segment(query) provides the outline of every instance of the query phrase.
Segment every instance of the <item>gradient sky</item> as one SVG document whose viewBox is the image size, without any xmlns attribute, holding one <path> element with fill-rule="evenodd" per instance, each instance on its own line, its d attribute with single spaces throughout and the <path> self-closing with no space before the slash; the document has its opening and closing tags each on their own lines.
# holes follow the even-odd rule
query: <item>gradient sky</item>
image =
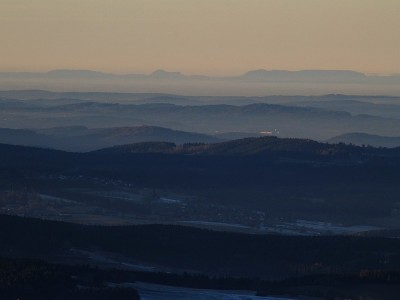
<svg viewBox="0 0 400 300">
<path fill-rule="evenodd" d="M 189 74 L 234 75 L 253 69 L 351 69 L 369 73 L 400 73 L 400 0 L 394 0 L 34 0 L 0 0 L 0 71 L 44 71 L 61 68 L 98 70 L 119 73 L 148 73 L 156 69 L 179 71 Z"/>
</svg>

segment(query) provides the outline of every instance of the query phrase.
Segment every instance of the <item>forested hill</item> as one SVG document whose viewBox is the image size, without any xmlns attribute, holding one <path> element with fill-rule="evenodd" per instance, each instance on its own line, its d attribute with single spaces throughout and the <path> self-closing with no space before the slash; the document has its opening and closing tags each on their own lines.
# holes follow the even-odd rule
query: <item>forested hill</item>
<svg viewBox="0 0 400 300">
<path fill-rule="evenodd" d="M 259 155 L 272 153 L 291 154 L 296 155 L 300 154 L 316 156 L 358 156 L 363 157 L 367 156 L 392 157 L 400 157 L 400 148 L 391 149 L 368 147 L 362 147 L 351 145 L 346 145 L 342 143 L 334 144 L 322 143 L 307 139 L 284 138 L 280 138 L 273 136 L 263 137 L 247 138 L 236 140 L 210 144 L 203 144 L 201 143 L 177 145 L 173 143 L 157 142 L 148 142 L 117 146 L 96 151 L 98 153 L 122 153 L 153 153 L 176 154 L 219 155 Z"/>
<path fill-rule="evenodd" d="M 0 162 L 0 167 L 6 167 L 37 168 L 43 170 L 74 166 L 78 169 L 92 165 L 107 167 L 118 164 L 123 160 L 139 160 L 157 156 L 171 164 L 174 160 L 183 160 L 189 163 L 201 160 L 219 161 L 222 157 L 224 161 L 231 160 L 235 164 L 242 160 L 248 160 L 267 161 L 275 163 L 281 163 L 302 162 L 306 164 L 321 161 L 331 164 L 344 164 L 357 165 L 371 162 L 376 163 L 395 164 L 400 161 L 400 148 L 385 148 L 363 147 L 353 145 L 320 143 L 312 140 L 304 139 L 292 139 L 272 137 L 258 137 L 210 144 L 194 143 L 179 145 L 167 142 L 146 142 L 112 147 L 86 153 L 77 153 L 48 149 L 0 144 L 0 154 L 2 158 Z"/>
</svg>

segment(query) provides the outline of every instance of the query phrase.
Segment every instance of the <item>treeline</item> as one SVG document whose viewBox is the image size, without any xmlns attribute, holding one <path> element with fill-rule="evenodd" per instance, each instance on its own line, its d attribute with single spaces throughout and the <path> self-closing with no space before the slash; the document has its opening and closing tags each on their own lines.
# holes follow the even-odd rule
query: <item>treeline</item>
<svg viewBox="0 0 400 300">
<path fill-rule="evenodd" d="M 290 138 L 280 138 L 273 136 L 257 137 L 246 138 L 223 142 L 206 144 L 207 143 L 186 143 L 181 145 L 165 142 L 144 142 L 112 147 L 96 151 L 94 153 L 118 153 L 123 154 L 152 153 L 177 154 L 206 155 L 237 155 L 241 156 L 258 155 L 271 155 L 276 157 L 283 156 L 301 159 L 321 159 L 328 158 L 345 159 L 350 160 L 355 157 L 364 159 L 368 157 L 381 156 L 399 157 L 400 153 L 400 148 L 389 149 L 366 146 L 358 146 L 341 143 L 323 143 L 308 139 Z"/>
<path fill-rule="evenodd" d="M 89 268 L 77 268 L 59 265 L 49 264 L 44 262 L 31 260 L 20 260 L 0 258 L 0 299 L 7 299 L 32 300 L 112 300 L 116 299 L 121 300 L 139 300 L 140 298 L 136 290 L 132 288 L 111 288 L 107 286 L 105 281 L 98 280 L 99 277 L 96 271 Z"/>
</svg>

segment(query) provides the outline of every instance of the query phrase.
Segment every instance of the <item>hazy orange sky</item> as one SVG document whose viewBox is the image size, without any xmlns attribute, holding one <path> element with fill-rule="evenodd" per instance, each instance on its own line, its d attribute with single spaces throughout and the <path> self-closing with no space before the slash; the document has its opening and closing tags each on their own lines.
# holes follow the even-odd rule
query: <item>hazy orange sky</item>
<svg viewBox="0 0 400 300">
<path fill-rule="evenodd" d="M 234 75 L 253 69 L 350 69 L 370 73 L 400 73 L 400 0 L 34 0 L 0 0 L 0 71 L 44 71 L 63 68 L 74 69 L 88 69 L 121 73 L 148 73 L 156 69 L 179 71 L 189 74 Z"/>
</svg>

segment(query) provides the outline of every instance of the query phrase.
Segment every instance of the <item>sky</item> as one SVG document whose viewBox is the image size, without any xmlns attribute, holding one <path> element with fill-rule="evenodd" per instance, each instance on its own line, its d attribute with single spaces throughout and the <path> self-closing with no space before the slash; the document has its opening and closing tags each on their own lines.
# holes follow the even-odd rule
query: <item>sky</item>
<svg viewBox="0 0 400 300">
<path fill-rule="evenodd" d="M 0 71 L 47 71 L 53 69 L 87 69 L 118 73 L 149 73 L 157 69 L 182 72 L 186 74 L 235 75 L 256 69 L 280 69 L 291 70 L 314 69 L 348 69 L 375 74 L 385 74 L 400 73 L 400 0 L 151 0 L 0 0 Z"/>
</svg>

